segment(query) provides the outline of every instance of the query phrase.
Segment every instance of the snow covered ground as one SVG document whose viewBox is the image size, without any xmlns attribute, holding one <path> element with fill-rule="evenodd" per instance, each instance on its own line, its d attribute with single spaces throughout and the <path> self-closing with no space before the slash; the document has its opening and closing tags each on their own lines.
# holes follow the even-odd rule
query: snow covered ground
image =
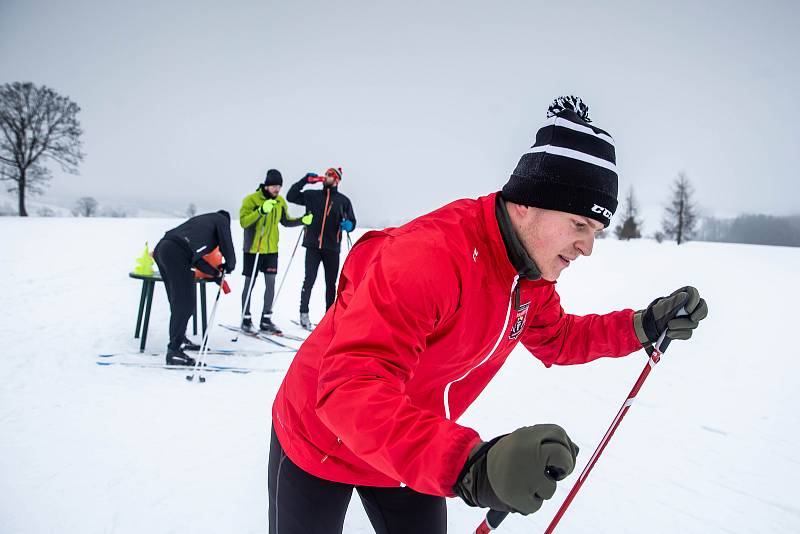
<svg viewBox="0 0 800 534">
<path fill-rule="evenodd" d="M 141 284 L 127 277 L 146 240 L 152 246 L 179 219 L 97 219 L 0 217 L 6 288 L 0 293 L 2 362 L 0 374 L 0 532 L 5 533 L 261 533 L 266 532 L 266 485 L 270 405 L 290 358 L 287 354 L 248 358 L 248 363 L 278 372 L 210 375 L 206 384 L 188 383 L 180 371 L 96 366 L 97 353 L 138 348 L 133 332 Z M 653 298 L 686 284 L 696 285 L 709 303 L 710 315 L 691 342 L 674 342 L 664 360 L 657 366 L 593 472 L 559 526 L 557 532 L 634 533 L 800 532 L 800 504 L 792 488 L 800 476 L 800 351 L 792 340 L 797 332 L 795 306 L 800 300 L 800 249 L 702 243 L 683 245 L 605 240 L 597 242 L 594 256 L 579 260 L 565 272 L 558 286 L 566 309 L 576 314 L 644 306 Z M 520 426 L 542 422 L 559 422 L 581 447 L 581 470 L 645 364 L 644 353 L 582 366 L 546 369 L 520 348 L 460 422 L 476 428 L 487 439 Z M 543 532 L 575 480 L 575 474 L 536 515 L 508 517 L 497 533 Z M 291 332 L 297 313 L 303 256 L 299 249 L 276 307 L 276 322 Z M 147 348 L 162 351 L 166 343 L 168 309 L 162 285 L 157 287 Z M 450 533 L 468 533 L 484 514 L 453 499 L 448 501 Z M 242 279 L 238 273 L 230 280 L 235 291 L 221 300 L 219 316 L 223 322 L 237 322 Z M 347 516 L 345 532 L 373 532 L 356 497 Z M 282 229 L 280 280 L 298 236 L 296 229 Z M 312 319 L 319 320 L 325 308 L 321 274 L 312 297 Z M 217 328 L 212 332 L 211 346 L 234 346 L 229 332 Z M 262 342 L 244 338 L 236 345 L 255 350 Z M 261 303 L 261 284 L 254 292 L 256 310 Z M 244 361 L 218 356 L 212 362 Z M 234 221 L 237 247 L 242 235 Z"/>
</svg>

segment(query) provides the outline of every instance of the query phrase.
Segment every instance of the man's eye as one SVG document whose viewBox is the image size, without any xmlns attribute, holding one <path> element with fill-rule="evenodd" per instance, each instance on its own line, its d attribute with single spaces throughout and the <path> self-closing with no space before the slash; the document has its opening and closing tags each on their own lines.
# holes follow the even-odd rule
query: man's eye
<svg viewBox="0 0 800 534">
<path fill-rule="evenodd" d="M 586 226 L 586 224 L 582 222 L 575 221 L 575 225 L 577 229 L 581 230 L 585 228 Z"/>
</svg>

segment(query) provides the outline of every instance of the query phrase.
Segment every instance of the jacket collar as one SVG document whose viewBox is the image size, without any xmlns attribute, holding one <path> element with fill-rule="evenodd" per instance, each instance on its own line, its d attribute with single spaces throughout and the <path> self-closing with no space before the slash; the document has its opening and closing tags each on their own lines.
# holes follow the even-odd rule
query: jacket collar
<svg viewBox="0 0 800 534">
<path fill-rule="evenodd" d="M 479 235 L 482 246 L 476 247 L 486 251 L 493 265 L 493 269 L 502 279 L 510 279 L 518 274 L 515 268 L 508 257 L 500 230 L 497 217 L 495 213 L 495 193 L 477 198 L 481 210 Z"/>
<path fill-rule="evenodd" d="M 533 281 L 541 279 L 541 274 L 538 268 L 530 257 L 517 236 L 512 224 L 504 202 L 499 193 L 496 192 L 494 206 L 497 223 L 505 248 L 506 253 L 509 260 L 520 277 Z"/>
</svg>

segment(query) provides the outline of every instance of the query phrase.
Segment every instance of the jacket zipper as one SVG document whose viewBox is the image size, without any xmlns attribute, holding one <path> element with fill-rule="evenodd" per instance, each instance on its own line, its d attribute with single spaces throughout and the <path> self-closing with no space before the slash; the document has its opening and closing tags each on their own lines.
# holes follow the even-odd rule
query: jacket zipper
<svg viewBox="0 0 800 534">
<path fill-rule="evenodd" d="M 486 357 L 479 363 L 466 372 L 463 376 L 447 384 L 444 390 L 443 399 L 446 419 L 450 419 L 449 394 L 450 387 L 456 382 L 460 381 L 467 377 L 471 372 L 485 363 L 493 356 L 500 344 L 504 336 L 509 323 L 511 308 L 515 300 L 515 294 L 517 299 L 519 298 L 517 293 L 519 274 L 514 277 L 509 297 L 509 302 L 505 317 L 504 324 L 495 344 Z"/>
<path fill-rule="evenodd" d="M 324 208 L 323 212 L 323 216 L 322 225 L 320 231 L 319 244 L 319 248 L 322 249 L 322 245 L 324 233 L 325 223 L 327 218 L 328 212 L 328 205 L 330 198 L 330 189 L 328 189 L 326 193 L 326 199 Z"/>
</svg>

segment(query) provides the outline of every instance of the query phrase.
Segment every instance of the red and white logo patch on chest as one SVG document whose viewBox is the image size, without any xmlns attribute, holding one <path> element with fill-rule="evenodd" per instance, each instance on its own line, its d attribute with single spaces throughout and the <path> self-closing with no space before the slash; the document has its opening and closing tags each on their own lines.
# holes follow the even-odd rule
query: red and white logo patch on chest
<svg viewBox="0 0 800 534">
<path fill-rule="evenodd" d="M 530 302 L 526 302 L 515 309 L 516 316 L 512 323 L 509 339 L 514 340 L 522 333 L 526 320 L 528 311 L 530 306 Z"/>
</svg>

